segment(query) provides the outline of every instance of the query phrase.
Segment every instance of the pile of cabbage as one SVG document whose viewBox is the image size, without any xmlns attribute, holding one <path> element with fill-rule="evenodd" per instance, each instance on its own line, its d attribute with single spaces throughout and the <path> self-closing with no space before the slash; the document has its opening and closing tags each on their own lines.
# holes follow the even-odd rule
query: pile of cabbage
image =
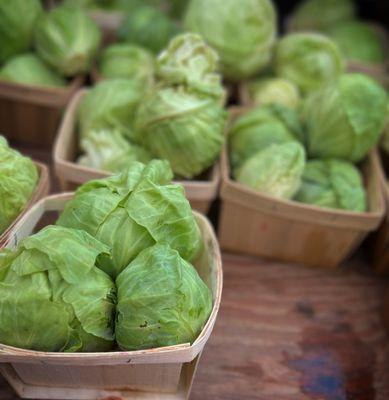
<svg viewBox="0 0 389 400">
<path fill-rule="evenodd" d="M 218 55 L 199 35 L 187 33 L 175 36 L 157 58 L 145 49 L 138 46 L 120 43 L 111 45 L 102 52 L 99 61 L 99 72 L 104 78 L 83 97 L 77 110 L 78 130 L 82 154 L 78 161 L 81 165 L 106 171 L 117 172 L 135 160 L 145 162 L 153 158 L 168 160 L 176 177 L 190 179 L 202 174 L 215 163 L 220 154 L 224 139 L 224 129 L 226 114 L 224 109 L 225 93 L 218 67 Z"/>
<path fill-rule="evenodd" d="M 86 183 L 78 189 L 61 214 L 55 225 L 50 225 L 21 241 L 15 250 L 2 249 L 0 256 L 0 343 L 31 350 L 75 352 L 99 352 L 119 348 L 123 350 L 137 350 L 193 342 L 204 326 L 212 310 L 212 294 L 192 264 L 203 250 L 203 239 L 182 186 L 171 184 L 172 172 L 167 162 L 156 160 L 146 164 L 134 162 L 120 174 Z"/>
<path fill-rule="evenodd" d="M 357 11 L 353 0 L 303 0 L 298 5 L 290 17 L 289 28 L 295 31 L 315 31 L 325 33 L 335 41 L 339 46 L 346 59 L 359 62 L 370 65 L 383 64 L 385 60 L 387 50 L 380 30 L 367 21 L 360 20 L 357 16 Z"/>
<path fill-rule="evenodd" d="M 250 188 L 274 197 L 293 200 L 318 206 L 361 212 L 368 209 L 363 179 L 358 167 L 360 162 L 364 160 L 368 153 L 378 142 L 383 131 L 388 111 L 388 94 L 374 79 L 362 74 L 342 74 L 335 81 L 331 81 L 304 97 L 298 109 L 274 102 L 258 106 L 234 118 L 229 129 L 229 150 L 232 175 L 236 181 Z"/>
<path fill-rule="evenodd" d="M 86 72 L 90 70 L 100 44 L 100 31 L 96 24 L 77 6 L 63 5 L 49 11 L 44 11 L 40 0 L 0 0 L 0 80 L 38 86 L 63 87 L 67 85 L 67 79 Z"/>
<path fill-rule="evenodd" d="M 30 158 L 23 156 L 17 151 L 9 147 L 8 143 L 4 137 L 0 135 L 0 235 L 4 232 L 26 206 L 36 188 L 39 177 L 37 168 Z"/>
</svg>

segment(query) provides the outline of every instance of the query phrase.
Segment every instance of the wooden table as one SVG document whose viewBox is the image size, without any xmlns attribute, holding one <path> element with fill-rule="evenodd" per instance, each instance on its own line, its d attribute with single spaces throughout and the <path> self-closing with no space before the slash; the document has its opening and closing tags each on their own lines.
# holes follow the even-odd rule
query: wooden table
<svg viewBox="0 0 389 400">
<path fill-rule="evenodd" d="M 389 342 L 382 325 L 380 313 L 385 281 L 356 271 L 365 269 L 366 265 L 358 259 L 351 260 L 340 272 L 320 270 L 250 258 L 228 255 L 224 255 L 224 285 L 222 306 L 214 332 L 204 352 L 193 388 L 191 400 L 389 400 Z M 5 381 L 0 377 L 0 400 L 13 400 L 17 397 Z M 47 160 L 47 155 L 34 154 L 37 158 Z"/>
</svg>

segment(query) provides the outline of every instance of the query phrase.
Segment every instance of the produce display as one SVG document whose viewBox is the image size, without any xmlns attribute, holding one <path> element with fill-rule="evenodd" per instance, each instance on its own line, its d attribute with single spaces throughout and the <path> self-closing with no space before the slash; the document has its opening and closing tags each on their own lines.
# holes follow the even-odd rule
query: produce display
<svg viewBox="0 0 389 400">
<path fill-rule="evenodd" d="M 12 1 L 0 0 L 0 80 L 29 85 L 49 87 L 64 87 L 67 83 L 66 79 L 89 71 L 97 52 L 100 42 L 100 31 L 96 24 L 78 7 L 60 6 L 50 11 L 44 10 L 39 0 L 18 0 Z"/>
<path fill-rule="evenodd" d="M 17 151 L 9 147 L 5 138 L 0 135 L 0 234 L 4 232 L 25 207 L 29 201 L 38 183 L 38 173 L 37 168 L 30 158 L 23 156 Z M 0 273 L 1 275 L 1 266 Z"/>
<path fill-rule="evenodd" d="M 172 173 L 167 162 L 154 160 L 147 165 L 135 162 L 120 174 L 86 183 L 77 190 L 73 199 L 68 202 L 57 222 L 22 240 L 15 250 L 2 249 L 0 256 L 0 343 L 28 349 L 45 351 L 92 352 L 115 349 L 115 339 L 121 350 L 145 349 L 194 341 L 209 317 L 212 307 L 212 294 L 190 262 L 196 260 L 203 245 L 201 234 L 181 186 L 171 184 Z"/>
<path fill-rule="evenodd" d="M 314 31 L 321 32 L 328 35 L 336 42 L 347 60 L 361 62 L 367 65 L 384 64 L 387 55 L 387 51 L 384 37 L 385 33 L 378 27 L 373 25 L 367 21 L 360 20 L 357 16 L 357 11 L 353 0 L 303 0 L 296 8 L 289 18 L 289 24 L 288 28 L 293 31 Z"/>
</svg>

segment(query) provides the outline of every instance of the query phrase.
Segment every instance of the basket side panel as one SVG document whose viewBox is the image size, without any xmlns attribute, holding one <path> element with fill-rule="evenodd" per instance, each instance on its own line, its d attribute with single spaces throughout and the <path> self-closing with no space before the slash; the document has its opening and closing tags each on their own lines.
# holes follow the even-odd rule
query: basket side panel
<svg viewBox="0 0 389 400">
<path fill-rule="evenodd" d="M 356 230 L 335 228 L 313 223 L 302 222 L 272 215 L 253 210 L 227 200 L 223 200 L 219 233 L 220 244 L 222 249 L 240 253 L 269 257 L 281 260 L 296 262 L 314 266 L 335 267 L 345 259 L 352 249 L 359 244 L 365 235 Z"/>
<path fill-rule="evenodd" d="M 154 364 L 148 365 L 144 364 L 113 366 L 88 366 L 38 365 L 34 365 L 27 363 L 14 363 L 12 365 L 20 380 L 28 385 L 37 386 L 77 388 L 102 389 L 107 390 L 133 390 L 146 391 L 173 392 L 177 390 L 182 366 L 180 363 L 164 364 Z"/>
<path fill-rule="evenodd" d="M 0 98 L 0 132 L 3 132 L 7 138 L 18 144 L 37 145 L 41 147 L 50 147 L 53 141 L 56 129 L 62 112 L 57 107 L 48 107 L 4 98 Z"/>
</svg>

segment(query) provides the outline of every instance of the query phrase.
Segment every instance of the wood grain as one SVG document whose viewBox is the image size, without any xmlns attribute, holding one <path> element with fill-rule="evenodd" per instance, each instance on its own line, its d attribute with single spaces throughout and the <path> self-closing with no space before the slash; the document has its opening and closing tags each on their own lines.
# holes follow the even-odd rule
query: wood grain
<svg viewBox="0 0 389 400">
<path fill-rule="evenodd" d="M 224 285 L 222 305 L 214 332 L 204 351 L 193 387 L 191 400 L 374 400 L 387 400 L 389 396 L 389 341 L 385 334 L 380 317 L 380 309 L 383 297 L 385 281 L 356 272 L 355 269 L 365 270 L 362 261 L 353 260 L 340 272 L 325 271 L 278 263 L 273 263 L 259 259 L 224 255 Z M 0 377 L 0 400 L 15 400 L 16 396 Z"/>
</svg>

